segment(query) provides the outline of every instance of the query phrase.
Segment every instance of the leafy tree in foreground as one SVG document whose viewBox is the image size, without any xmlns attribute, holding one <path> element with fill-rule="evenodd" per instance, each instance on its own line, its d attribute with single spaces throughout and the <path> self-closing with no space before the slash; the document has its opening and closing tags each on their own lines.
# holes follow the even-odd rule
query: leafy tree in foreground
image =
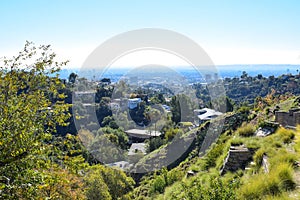
<svg viewBox="0 0 300 200">
<path fill-rule="evenodd" d="M 49 97 L 51 95 L 56 96 L 60 99 L 63 99 L 64 95 L 59 93 L 56 88 L 64 87 L 57 76 L 50 78 L 50 75 L 59 71 L 60 67 L 66 65 L 67 62 L 58 63 L 54 60 L 56 55 L 51 50 L 49 45 L 36 47 L 31 43 L 27 42 L 24 48 L 17 56 L 10 59 L 6 59 L 0 66 L 0 180 L 0 198 L 8 198 L 17 199 L 24 198 L 33 199 L 37 198 L 37 191 L 44 179 L 42 169 L 48 167 L 50 162 L 46 162 L 43 153 L 47 147 L 45 141 L 51 138 L 57 124 L 62 125 L 66 125 L 65 121 L 69 118 L 68 107 L 62 100 L 51 104 Z"/>
</svg>

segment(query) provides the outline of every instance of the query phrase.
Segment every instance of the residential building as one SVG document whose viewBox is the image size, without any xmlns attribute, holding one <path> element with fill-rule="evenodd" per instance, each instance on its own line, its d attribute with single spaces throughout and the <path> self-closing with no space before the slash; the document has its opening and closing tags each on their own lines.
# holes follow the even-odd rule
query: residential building
<svg viewBox="0 0 300 200">
<path fill-rule="evenodd" d="M 141 98 L 131 98 L 133 99 L 128 99 L 128 108 L 131 109 L 135 109 L 141 101 Z"/>
</svg>

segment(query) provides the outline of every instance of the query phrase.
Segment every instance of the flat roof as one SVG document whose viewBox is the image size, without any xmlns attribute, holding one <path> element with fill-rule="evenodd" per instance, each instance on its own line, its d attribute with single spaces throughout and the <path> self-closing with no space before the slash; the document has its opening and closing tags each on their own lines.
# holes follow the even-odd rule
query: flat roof
<svg viewBox="0 0 300 200">
<path fill-rule="evenodd" d="M 150 131 L 151 130 L 137 129 L 131 129 L 124 132 L 126 133 L 130 136 L 140 138 L 147 138 L 156 136 L 160 136 L 161 134 L 161 132 L 152 130 Z"/>
<path fill-rule="evenodd" d="M 141 98 L 130 98 L 132 99 L 128 99 L 128 101 L 141 101 Z"/>
</svg>

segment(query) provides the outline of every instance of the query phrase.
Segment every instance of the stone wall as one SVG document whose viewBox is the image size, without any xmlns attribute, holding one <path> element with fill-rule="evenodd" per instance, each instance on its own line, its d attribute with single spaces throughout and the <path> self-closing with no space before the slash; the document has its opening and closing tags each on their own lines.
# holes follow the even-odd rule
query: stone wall
<svg viewBox="0 0 300 200">
<path fill-rule="evenodd" d="M 229 171 L 233 172 L 239 170 L 237 169 L 241 169 L 244 170 L 247 165 L 252 159 L 253 154 L 254 152 L 250 150 L 242 145 L 243 146 L 231 146 L 227 156 L 224 162 L 222 169 L 220 170 L 220 174 L 222 175 Z"/>
<path fill-rule="evenodd" d="M 298 125 L 296 124 L 300 124 L 300 109 L 298 108 L 296 109 L 292 109 L 287 112 L 281 111 L 276 111 L 275 114 L 275 118 L 276 122 L 280 123 L 281 125 L 285 127 L 288 126 L 292 126 L 294 127 Z"/>
</svg>

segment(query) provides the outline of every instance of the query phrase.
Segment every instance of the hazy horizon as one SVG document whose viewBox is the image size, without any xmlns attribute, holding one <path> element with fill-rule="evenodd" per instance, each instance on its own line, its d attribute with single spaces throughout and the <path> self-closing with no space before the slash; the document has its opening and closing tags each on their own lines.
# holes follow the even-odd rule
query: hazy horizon
<svg viewBox="0 0 300 200">
<path fill-rule="evenodd" d="M 1 9 L 0 20 L 3 28 L 0 39 L 0 57 L 14 55 L 21 50 L 26 40 L 41 44 L 50 44 L 61 60 L 70 60 L 69 66 L 81 66 L 91 52 L 108 39 L 118 34 L 133 30 L 145 28 L 157 28 L 175 31 L 188 37 L 200 45 L 216 65 L 261 64 L 278 64 L 282 63 L 295 64 L 300 64 L 300 42 L 298 20 L 300 2 L 291 0 L 285 1 L 273 1 L 269 0 L 263 1 L 256 0 L 236 1 L 232 0 L 226 1 L 198 1 L 194 0 L 186 2 L 176 1 L 136 1 L 128 2 L 115 0 L 111 1 L 42 1 L 30 0 L 26 1 L 12 0 L 0 2 Z M 123 61 L 123 65 L 142 64 L 149 64 L 148 59 L 164 65 L 182 65 L 182 61 L 170 56 L 146 52 L 145 56 L 137 52 Z"/>
</svg>

